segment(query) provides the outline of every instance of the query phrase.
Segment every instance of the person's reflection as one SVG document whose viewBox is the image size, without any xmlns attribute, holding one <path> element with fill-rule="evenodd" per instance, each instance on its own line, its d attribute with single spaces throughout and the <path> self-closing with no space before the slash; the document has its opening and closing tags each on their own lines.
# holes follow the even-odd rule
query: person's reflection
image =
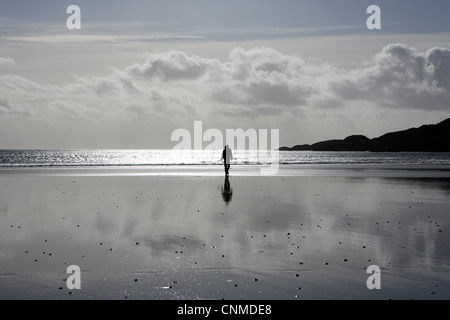
<svg viewBox="0 0 450 320">
<path fill-rule="evenodd" d="M 227 204 L 232 200 L 232 196 L 233 192 L 230 184 L 228 175 L 226 175 L 225 178 L 224 184 L 222 187 L 222 197 L 223 199 L 226 203 Z"/>
</svg>

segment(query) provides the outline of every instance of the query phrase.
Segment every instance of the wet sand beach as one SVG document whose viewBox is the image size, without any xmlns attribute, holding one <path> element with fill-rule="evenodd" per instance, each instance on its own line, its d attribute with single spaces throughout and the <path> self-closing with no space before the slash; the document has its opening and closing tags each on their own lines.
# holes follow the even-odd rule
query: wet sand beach
<svg viewBox="0 0 450 320">
<path fill-rule="evenodd" d="M 226 181 L 220 168 L 209 171 L 165 171 L 160 172 L 106 169 L 100 172 L 87 169 L 49 171 L 34 169 L 1 170 L 0 175 L 0 299 L 328 299 L 450 299 L 450 232 L 449 228 L 450 180 L 446 171 L 397 170 L 393 171 L 365 170 L 307 171 L 293 175 L 281 173 L 275 176 L 259 176 L 237 168 Z M 380 266 L 381 289 L 368 290 L 366 283 L 369 275 L 365 272 L 370 265 Z M 78 265 L 81 270 L 81 289 L 67 289 L 68 265 Z"/>
</svg>

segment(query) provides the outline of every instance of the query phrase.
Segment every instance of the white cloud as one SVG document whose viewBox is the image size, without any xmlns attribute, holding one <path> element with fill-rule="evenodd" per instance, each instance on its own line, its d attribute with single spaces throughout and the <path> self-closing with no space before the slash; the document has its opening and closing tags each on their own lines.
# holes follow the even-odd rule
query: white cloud
<svg viewBox="0 0 450 320">
<path fill-rule="evenodd" d="M 352 70 L 346 75 L 337 79 L 331 87 L 342 100 L 369 100 L 381 106 L 396 108 L 431 110 L 449 109 L 450 93 L 450 50 L 440 48 L 432 48 L 425 52 L 421 52 L 401 44 L 392 44 L 385 47 L 370 63 Z"/>
<path fill-rule="evenodd" d="M 137 64 L 126 69 L 125 74 L 138 80 L 154 80 L 154 79 L 162 81 L 183 80 L 196 80 L 206 72 L 208 67 L 210 64 L 210 60 L 202 59 L 196 56 L 190 57 L 182 52 L 172 51 L 153 55 L 146 59 L 145 64 Z"/>
<path fill-rule="evenodd" d="M 263 47 L 246 50 L 239 48 L 232 50 L 226 61 L 190 55 L 180 51 L 169 51 L 152 54 L 143 62 L 113 71 L 109 76 L 77 78 L 70 83 L 62 85 L 40 84 L 25 78 L 14 75 L 0 75 L 0 125 L 11 133 L 11 137 L 2 137 L 14 142 L 14 137 L 20 137 L 26 122 L 27 129 L 34 126 L 36 135 L 53 130 L 58 135 L 50 137 L 65 148 L 64 141 L 78 140 L 76 146 L 90 146 L 96 141 L 109 146 L 120 140 L 120 148 L 128 145 L 152 147 L 150 142 L 170 148 L 170 131 L 179 127 L 187 127 L 195 120 L 202 120 L 220 129 L 243 127 L 268 127 L 277 128 L 295 119 L 299 121 L 314 121 L 315 125 L 307 124 L 312 130 L 325 123 L 330 127 L 321 130 L 335 134 L 339 126 L 332 128 L 333 120 L 342 123 L 342 117 L 346 118 L 347 127 L 361 133 L 361 128 L 351 126 L 363 118 L 376 119 L 383 112 L 399 115 L 402 110 L 423 112 L 436 111 L 441 115 L 449 112 L 450 90 L 450 50 L 441 48 L 434 48 L 422 52 L 401 44 L 392 44 L 387 46 L 370 61 L 357 67 L 341 68 L 324 63 L 311 63 L 298 56 L 284 54 L 271 48 Z M 283 129 L 288 136 L 295 136 L 298 128 L 292 124 Z M 385 121 L 380 117 L 376 123 Z"/>
<path fill-rule="evenodd" d="M 0 66 L 5 65 L 15 65 L 15 63 L 14 59 L 7 57 L 0 57 Z"/>
</svg>

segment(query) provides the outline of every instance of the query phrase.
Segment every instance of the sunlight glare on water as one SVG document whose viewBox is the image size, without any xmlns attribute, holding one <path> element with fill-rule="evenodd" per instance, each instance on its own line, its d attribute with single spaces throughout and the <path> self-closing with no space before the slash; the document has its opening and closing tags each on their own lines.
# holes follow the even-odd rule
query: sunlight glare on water
<svg viewBox="0 0 450 320">
<path fill-rule="evenodd" d="M 59 166 L 142 166 L 187 165 L 216 165 L 221 163 L 222 150 L 190 150 L 156 149 L 154 150 L 0 150 L 0 167 L 36 167 Z M 450 165 L 450 153 L 402 152 L 385 152 L 381 153 L 363 152 L 324 152 L 302 151 L 233 150 L 233 156 L 232 165 L 260 165 L 275 163 L 286 165 L 295 164 L 328 164 L 332 165 L 353 164 L 402 164 L 425 165 Z"/>
</svg>

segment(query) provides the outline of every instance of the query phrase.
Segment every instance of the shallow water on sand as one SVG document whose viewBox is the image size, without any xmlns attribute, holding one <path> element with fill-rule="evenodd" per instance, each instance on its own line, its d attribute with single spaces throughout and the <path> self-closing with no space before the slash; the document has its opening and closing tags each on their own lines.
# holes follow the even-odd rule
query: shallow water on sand
<svg viewBox="0 0 450 320">
<path fill-rule="evenodd" d="M 215 176 L 194 177 L 165 176 L 48 176 L 2 175 L 0 179 L 0 299 L 72 299 L 83 298 L 106 299 L 450 299 L 450 252 L 447 247 L 450 237 L 448 207 L 450 203 L 450 180 L 445 178 L 404 178 L 324 176 L 230 177 L 227 184 L 223 177 Z M 81 267 L 81 289 L 67 290 L 65 279 L 69 276 L 65 271 L 70 264 Z M 366 267 L 377 264 L 381 270 L 381 290 L 368 290 Z"/>
</svg>

